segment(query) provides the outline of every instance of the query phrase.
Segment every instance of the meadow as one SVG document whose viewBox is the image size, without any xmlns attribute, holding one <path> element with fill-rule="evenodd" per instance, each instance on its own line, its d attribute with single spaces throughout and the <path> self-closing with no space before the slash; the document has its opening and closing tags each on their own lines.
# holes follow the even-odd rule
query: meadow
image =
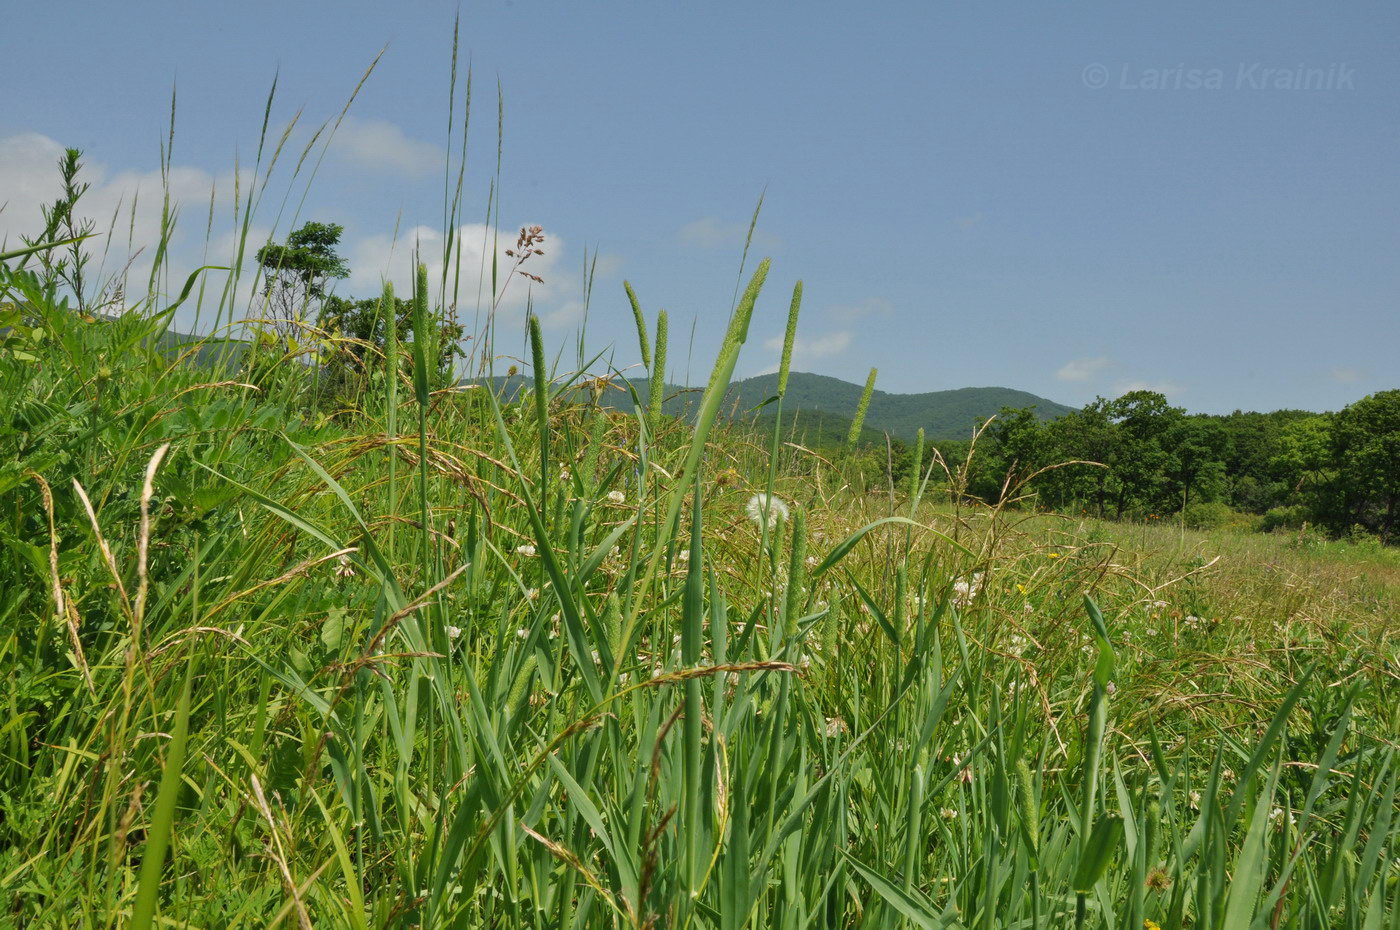
<svg viewBox="0 0 1400 930">
<path fill-rule="evenodd" d="M 916 446 L 911 477 L 897 484 L 809 450 L 779 427 L 764 433 L 719 417 L 761 289 L 781 286 L 766 259 L 745 272 L 693 420 L 666 416 L 660 396 L 636 397 L 630 414 L 599 401 L 629 381 L 578 345 L 576 364 L 528 317 L 529 387 L 509 393 L 444 377 L 434 336 L 459 307 L 449 282 L 420 273 L 408 306 L 411 340 L 390 324 L 382 346 L 314 328 L 264 329 L 234 352 L 218 327 L 195 342 L 166 339 L 176 303 L 207 301 L 217 324 L 243 295 L 256 318 L 262 294 L 208 271 L 99 313 L 78 306 L 44 256 L 69 245 L 0 255 L 0 410 L 0 654 L 8 671 L 0 727 L 0 923 L 44 927 L 451 927 L 1400 928 L 1397 610 L 1400 570 L 1394 551 L 1310 538 L 1110 523 L 982 503 L 964 493 L 969 466 Z M 665 339 L 643 296 L 630 302 L 650 383 L 666 384 Z M 326 396 L 318 381 L 336 355 L 355 358 L 353 390 Z M 497 363 L 486 338 L 461 366 L 485 372 Z M 791 352 L 785 351 L 771 407 L 779 423 Z M 628 295 L 595 296 L 603 312 L 629 313 Z M 799 284 L 790 304 L 789 351 L 802 302 Z"/>
</svg>

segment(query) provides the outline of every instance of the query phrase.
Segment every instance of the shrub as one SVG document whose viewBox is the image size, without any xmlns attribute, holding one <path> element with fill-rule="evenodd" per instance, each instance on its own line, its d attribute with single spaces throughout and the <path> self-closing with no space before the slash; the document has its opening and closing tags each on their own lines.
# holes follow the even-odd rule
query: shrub
<svg viewBox="0 0 1400 930">
<path fill-rule="evenodd" d="M 1260 525 L 1260 531 L 1265 532 L 1271 532 L 1282 529 L 1293 530 L 1300 529 L 1309 521 L 1310 513 L 1305 505 L 1296 504 L 1269 509 L 1265 514 Z"/>
<path fill-rule="evenodd" d="M 1200 502 L 1189 505 L 1182 513 L 1182 519 L 1185 525 L 1192 528 L 1205 530 L 1220 529 L 1229 527 L 1240 528 L 1251 526 L 1254 521 L 1252 516 L 1235 510 L 1223 502 Z"/>
</svg>

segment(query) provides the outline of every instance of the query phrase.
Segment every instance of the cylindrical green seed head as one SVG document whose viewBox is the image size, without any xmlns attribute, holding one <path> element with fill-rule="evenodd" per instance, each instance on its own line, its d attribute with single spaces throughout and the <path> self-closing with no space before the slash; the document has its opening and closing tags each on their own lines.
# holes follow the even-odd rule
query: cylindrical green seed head
<svg viewBox="0 0 1400 930">
<path fill-rule="evenodd" d="M 397 322 L 397 306 L 392 283 L 385 281 L 379 305 L 379 314 L 385 325 L 385 368 L 387 375 L 386 387 L 388 394 L 387 408 L 394 409 L 397 389 L 398 357 L 399 344 Z"/>
<path fill-rule="evenodd" d="M 653 439 L 659 430 L 665 395 L 665 386 L 668 330 L 668 316 L 664 309 L 659 312 L 657 324 L 656 347 L 649 385 L 648 423 Z"/>
<path fill-rule="evenodd" d="M 545 422 L 547 415 L 547 402 L 548 398 L 546 386 L 548 378 L 542 339 L 541 326 L 538 316 L 531 314 L 528 324 L 532 355 L 532 362 L 536 384 L 536 405 L 540 423 Z"/>
<path fill-rule="evenodd" d="M 641 356 L 644 367 L 651 373 L 651 356 L 646 324 L 642 309 L 633 289 L 629 282 L 624 281 L 624 287 L 633 312 L 639 341 Z"/>
<path fill-rule="evenodd" d="M 877 368 L 872 368 L 869 374 L 858 405 L 848 436 L 848 445 L 853 446 L 858 440 L 873 392 L 877 374 Z"/>
<path fill-rule="evenodd" d="M 785 394 L 787 384 L 790 371 L 792 355 L 803 290 L 803 284 L 800 279 L 795 285 L 788 316 L 779 371 L 778 392 L 780 396 Z"/>
<path fill-rule="evenodd" d="M 414 379 L 417 402 L 422 406 L 427 406 L 430 387 L 431 367 L 436 359 L 436 350 L 428 297 L 428 278 L 426 265 L 418 263 L 416 271 L 412 310 Z"/>
<path fill-rule="evenodd" d="M 510 691 L 507 702 L 507 707 L 512 709 L 518 706 L 525 694 L 531 681 L 537 662 L 537 656 L 532 653 L 526 660 Z"/>
<path fill-rule="evenodd" d="M 1032 773 L 1025 758 L 1017 759 L 1016 769 L 1017 781 L 1017 799 L 1021 817 L 1034 854 L 1038 852 L 1039 844 L 1039 807 L 1035 799 Z"/>
<path fill-rule="evenodd" d="M 622 660 L 618 653 L 623 647 L 621 640 L 622 634 L 622 613 L 619 600 L 615 591 L 608 594 L 605 612 L 605 628 L 608 632 L 610 648 L 614 657 L 615 664 L 620 665 Z"/>
</svg>

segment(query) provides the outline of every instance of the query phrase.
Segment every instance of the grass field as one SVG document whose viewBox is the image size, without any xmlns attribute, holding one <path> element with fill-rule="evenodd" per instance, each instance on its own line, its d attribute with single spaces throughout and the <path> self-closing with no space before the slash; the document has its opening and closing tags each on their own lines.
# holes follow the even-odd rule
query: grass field
<svg viewBox="0 0 1400 930">
<path fill-rule="evenodd" d="M 160 351 L 150 312 L 87 322 L 23 275 L 7 274 L 5 302 L 46 336 L 0 362 L 4 402 L 0 653 L 9 671 L 0 744 L 0 920 L 16 926 L 657 927 L 1400 927 L 1396 739 L 1398 561 L 1391 552 L 1288 536 L 1196 533 L 989 509 L 960 498 L 940 468 L 923 460 L 920 484 L 859 495 L 841 465 L 714 418 L 743 342 L 766 262 L 741 297 L 695 424 L 560 399 L 574 376 L 545 377 L 547 349 L 534 326 L 535 389 L 502 401 L 483 389 L 431 391 L 426 350 L 404 345 L 403 378 L 381 381 L 352 408 L 331 416 L 305 403 L 312 370 L 290 360 L 225 371 Z M 439 313 L 420 284 L 418 313 Z"/>
<path fill-rule="evenodd" d="M 721 416 L 761 288 L 777 288 L 766 260 L 740 277 L 725 339 L 685 421 L 665 415 L 661 390 L 634 397 L 627 414 L 599 399 L 629 385 L 603 358 L 545 343 L 539 322 L 495 312 L 517 264 L 478 303 L 465 374 L 502 375 L 494 334 L 526 325 L 531 365 L 510 392 L 451 385 L 430 338 L 361 343 L 309 326 L 258 326 L 267 298 L 242 272 L 208 268 L 173 283 L 165 258 L 177 208 L 166 202 L 150 282 L 96 315 L 77 305 L 41 252 L 0 255 L 0 661 L 0 925 L 21 927 L 918 928 L 1399 928 L 1400 557 L 1394 549 L 1324 541 L 1312 534 L 1199 533 L 987 507 L 963 495 L 968 469 L 917 450 L 911 481 L 880 480 L 873 455 L 821 455 L 795 444 L 780 425 L 801 295 L 796 292 L 766 431 Z M 412 288 L 412 333 L 425 334 L 471 310 L 445 272 Z M 253 182 L 234 196 L 242 270 L 254 211 L 287 139 L 264 125 Z M 635 300 L 643 380 L 666 384 L 665 336 Z M 445 225 L 461 221 L 463 164 L 447 173 Z M 299 185 L 335 131 L 328 121 L 294 163 Z M 198 342 L 171 338 L 170 321 L 198 307 Z M 591 312 L 629 314 L 622 294 L 608 294 Z"/>
</svg>

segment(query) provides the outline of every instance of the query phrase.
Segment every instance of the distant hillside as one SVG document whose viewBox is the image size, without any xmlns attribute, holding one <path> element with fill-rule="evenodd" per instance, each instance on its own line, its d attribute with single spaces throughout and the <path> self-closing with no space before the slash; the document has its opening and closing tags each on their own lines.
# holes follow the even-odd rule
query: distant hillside
<svg viewBox="0 0 1400 930">
<path fill-rule="evenodd" d="M 865 420 L 865 428 L 911 441 L 922 427 L 930 439 L 966 439 L 977 423 L 998 412 L 1003 407 L 1035 407 L 1041 419 L 1054 419 L 1074 409 L 1028 392 L 1000 387 L 974 387 L 914 394 L 896 394 L 875 390 Z M 840 429 L 854 417 L 863 386 L 822 375 L 794 372 L 790 376 L 784 406 L 784 422 L 794 411 L 803 413 L 802 421 L 815 420 L 813 425 L 825 433 Z M 777 374 L 766 374 L 732 383 L 723 408 L 725 415 L 743 415 L 776 394 Z M 680 415 L 697 404 L 703 390 L 668 385 L 667 412 Z M 622 391 L 610 391 L 608 402 L 620 409 L 631 410 L 631 398 Z M 647 383 L 643 378 L 631 381 L 641 398 L 647 397 Z M 760 412 L 771 416 L 772 407 Z"/>
<path fill-rule="evenodd" d="M 1035 407 L 1041 419 L 1051 419 L 1072 412 L 1072 408 L 1027 392 L 1001 387 L 969 387 L 959 389 L 913 394 L 895 394 L 877 390 L 873 393 L 865 422 L 866 427 L 906 439 L 913 439 L 921 427 L 931 439 L 966 439 L 977 423 L 996 413 L 1003 407 Z M 859 402 L 862 386 L 826 376 L 807 373 L 793 373 L 789 379 L 784 405 L 785 410 L 816 411 L 833 414 L 848 419 L 854 417 Z M 758 404 L 777 391 L 777 375 L 772 373 L 736 382 L 730 390 L 742 408 Z"/>
</svg>

